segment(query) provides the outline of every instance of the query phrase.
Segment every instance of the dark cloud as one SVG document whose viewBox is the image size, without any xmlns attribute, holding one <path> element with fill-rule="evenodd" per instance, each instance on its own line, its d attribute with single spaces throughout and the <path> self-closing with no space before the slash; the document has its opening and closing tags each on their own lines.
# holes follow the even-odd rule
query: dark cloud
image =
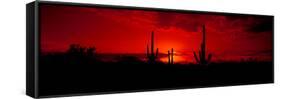
<svg viewBox="0 0 281 99">
<path fill-rule="evenodd" d="M 194 32 L 198 31 L 198 27 L 202 26 L 204 23 L 199 21 L 193 21 L 184 20 L 180 21 L 176 23 L 175 22 L 175 26 L 185 30 L 189 32 Z M 193 19 L 191 18 L 190 18 L 191 20 Z"/>
<path fill-rule="evenodd" d="M 157 24 L 156 25 L 161 28 L 163 28 L 176 27 L 184 30 L 188 32 L 196 32 L 198 31 L 198 27 L 199 27 L 206 23 L 204 22 L 208 17 L 203 16 L 198 14 L 187 14 L 179 13 L 163 12 L 159 12 L 157 16 L 157 21 L 156 19 Z"/>
<path fill-rule="evenodd" d="M 240 26 L 238 27 L 243 27 L 243 31 L 247 32 L 248 33 L 255 33 L 272 32 L 273 30 L 273 18 L 270 16 L 261 16 L 245 15 L 229 15 L 227 16 L 228 22 L 233 26 L 231 27 Z"/>
<path fill-rule="evenodd" d="M 258 19 L 261 21 L 256 21 L 256 23 L 252 24 L 253 25 L 249 27 L 248 30 L 249 32 L 256 33 L 268 32 L 272 32 L 273 30 L 273 18 L 269 17 L 265 17 L 261 19 Z"/>
<path fill-rule="evenodd" d="M 252 50 L 244 53 L 243 55 L 248 56 L 262 56 L 263 55 L 267 56 L 271 56 L 273 53 L 272 49 L 268 48 L 269 49 L 257 50 Z"/>
<path fill-rule="evenodd" d="M 158 13 L 156 19 L 157 17 L 156 23 L 157 21 L 157 26 L 161 27 L 162 28 L 167 28 L 173 25 L 173 21 L 176 17 L 176 15 L 174 14 L 162 12 L 160 12 Z"/>
</svg>

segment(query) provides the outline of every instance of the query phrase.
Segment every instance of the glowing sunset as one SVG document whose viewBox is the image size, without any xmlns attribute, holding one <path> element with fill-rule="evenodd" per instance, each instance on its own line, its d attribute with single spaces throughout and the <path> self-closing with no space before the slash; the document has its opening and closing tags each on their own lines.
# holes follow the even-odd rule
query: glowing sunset
<svg viewBox="0 0 281 99">
<path fill-rule="evenodd" d="M 41 45 L 42 52 L 62 52 L 67 50 L 70 44 L 79 44 L 88 47 L 92 46 L 96 48 L 96 53 L 129 54 L 135 54 L 146 53 L 146 47 L 148 43 L 149 45 L 151 32 L 154 31 L 155 35 L 155 42 L 154 46 L 159 49 L 159 54 L 166 54 L 169 49 L 174 48 L 177 55 L 176 61 L 186 59 L 186 62 L 194 62 L 193 52 L 199 50 L 202 42 L 202 25 L 206 25 L 206 52 L 211 52 L 213 55 L 212 61 L 226 61 L 231 60 L 238 61 L 250 58 L 267 61 L 272 59 L 272 22 L 271 17 L 248 16 L 238 15 L 206 14 L 194 13 L 158 12 L 153 11 L 131 10 L 121 9 L 119 10 L 107 8 L 101 9 L 97 8 L 62 6 L 42 5 L 41 10 L 45 13 L 41 13 Z"/>
</svg>

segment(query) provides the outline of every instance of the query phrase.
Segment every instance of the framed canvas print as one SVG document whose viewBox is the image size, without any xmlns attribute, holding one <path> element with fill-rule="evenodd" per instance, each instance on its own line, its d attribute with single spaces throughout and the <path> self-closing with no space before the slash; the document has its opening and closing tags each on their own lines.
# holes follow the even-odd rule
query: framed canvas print
<svg viewBox="0 0 281 99">
<path fill-rule="evenodd" d="M 274 23 L 274 17 L 271 15 L 261 15 L 195 11 L 168 9 L 135 7 L 74 3 L 42 1 L 37 1 L 27 4 L 27 89 L 26 94 L 35 98 L 44 98 L 48 97 L 80 95 L 145 91 L 176 89 L 238 85 L 274 83 L 274 53 L 273 49 Z"/>
</svg>

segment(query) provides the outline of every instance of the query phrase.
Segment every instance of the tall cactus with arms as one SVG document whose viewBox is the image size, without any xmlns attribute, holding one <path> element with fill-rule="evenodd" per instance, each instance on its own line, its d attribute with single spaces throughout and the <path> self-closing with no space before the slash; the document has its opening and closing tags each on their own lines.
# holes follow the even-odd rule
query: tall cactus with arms
<svg viewBox="0 0 281 99">
<path fill-rule="evenodd" d="M 202 28 L 203 36 L 202 37 L 201 50 L 199 50 L 198 56 L 195 51 L 194 53 L 193 51 L 195 59 L 197 63 L 205 65 L 210 63 L 212 56 L 212 54 L 208 54 L 207 60 L 206 57 L 206 38 L 205 25 L 203 25 Z"/>
<path fill-rule="evenodd" d="M 147 58 L 149 63 L 155 63 L 157 58 L 158 58 L 158 49 L 157 47 L 155 54 L 154 51 L 154 33 L 152 30 L 151 37 L 151 46 L 149 50 L 149 45 L 147 45 Z"/>
</svg>

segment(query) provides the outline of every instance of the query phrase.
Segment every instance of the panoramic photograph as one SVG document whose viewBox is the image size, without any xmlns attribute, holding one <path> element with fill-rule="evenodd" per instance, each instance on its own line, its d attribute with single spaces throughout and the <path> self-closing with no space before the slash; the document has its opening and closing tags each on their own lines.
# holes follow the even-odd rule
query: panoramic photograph
<svg viewBox="0 0 281 99">
<path fill-rule="evenodd" d="M 39 47 L 40 51 L 39 58 L 39 94 L 44 95 L 58 95 L 63 94 L 120 92 L 164 89 L 187 88 L 210 87 L 236 85 L 252 84 L 273 83 L 273 16 L 205 12 L 157 10 L 145 9 L 130 9 L 103 7 L 99 6 L 95 7 L 41 4 L 39 16 L 39 34 Z"/>
</svg>

